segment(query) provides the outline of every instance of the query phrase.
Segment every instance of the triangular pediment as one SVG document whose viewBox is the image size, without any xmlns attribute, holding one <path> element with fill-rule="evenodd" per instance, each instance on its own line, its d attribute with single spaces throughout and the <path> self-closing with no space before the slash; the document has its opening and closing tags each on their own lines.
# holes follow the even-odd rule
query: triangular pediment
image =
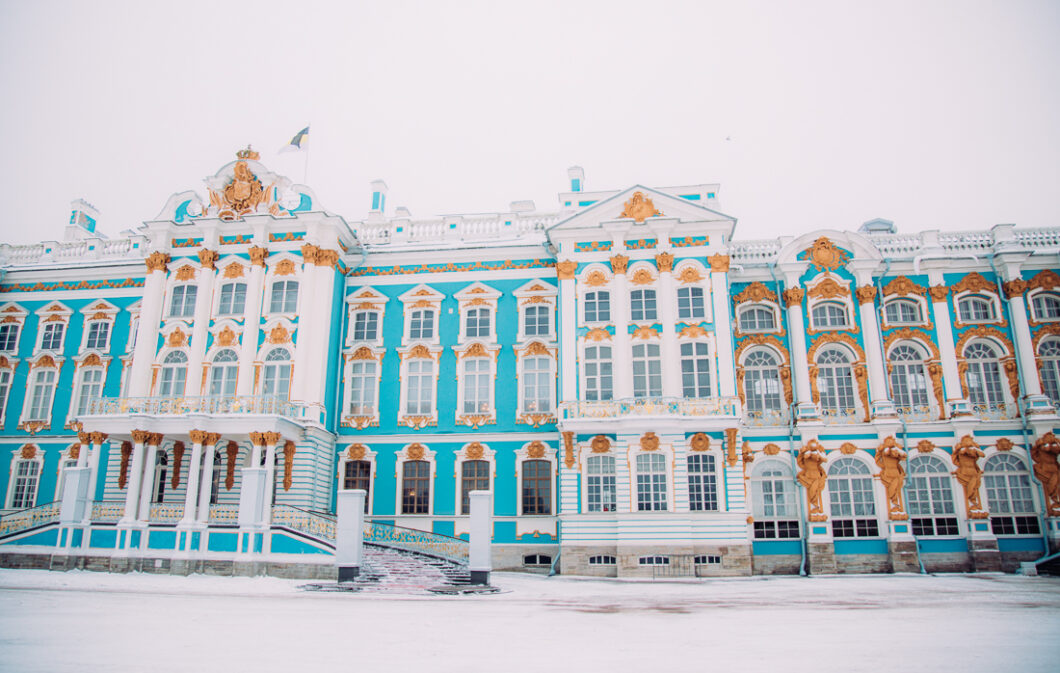
<svg viewBox="0 0 1060 673">
<path fill-rule="evenodd" d="M 548 230 L 549 236 L 565 238 L 574 233 L 589 233 L 595 229 L 611 229 L 629 225 L 627 236 L 635 238 L 642 232 L 646 234 L 654 229 L 653 225 L 664 224 L 667 231 L 677 228 L 683 230 L 691 225 L 698 229 L 708 228 L 730 236 L 736 221 L 733 217 L 683 198 L 640 185 L 635 185 L 600 200 L 555 224 Z"/>
</svg>

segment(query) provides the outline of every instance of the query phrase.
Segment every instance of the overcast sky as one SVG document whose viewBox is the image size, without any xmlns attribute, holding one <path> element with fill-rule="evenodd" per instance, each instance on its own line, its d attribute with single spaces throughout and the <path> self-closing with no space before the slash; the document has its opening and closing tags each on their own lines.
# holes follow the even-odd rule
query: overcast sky
<svg viewBox="0 0 1060 673">
<path fill-rule="evenodd" d="M 854 229 L 873 216 L 893 219 L 901 231 L 985 228 L 1000 222 L 1054 227 L 1060 172 L 1060 2 L 622 2 L 267 2 L 62 2 L 0 0 L 0 241 L 22 243 L 62 237 L 70 200 L 81 196 L 102 210 L 101 230 L 112 235 L 155 216 L 172 193 L 192 189 L 204 194 L 203 181 L 250 142 L 270 168 L 301 182 L 304 156 L 276 152 L 300 128 L 312 124 L 307 180 L 324 208 L 355 221 L 367 212 L 370 180 L 381 177 L 390 185 L 389 207 L 407 205 L 415 216 L 503 210 L 512 200 L 533 199 L 541 210 L 555 208 L 570 165 L 583 165 L 589 190 L 720 182 L 720 209 L 738 218 L 737 238 L 753 239 L 825 228 Z"/>
</svg>

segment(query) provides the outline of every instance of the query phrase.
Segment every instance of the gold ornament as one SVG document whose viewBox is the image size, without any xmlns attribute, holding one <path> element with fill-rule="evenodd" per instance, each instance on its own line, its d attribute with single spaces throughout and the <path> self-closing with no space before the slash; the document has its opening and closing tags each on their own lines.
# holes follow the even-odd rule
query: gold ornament
<svg viewBox="0 0 1060 673">
<path fill-rule="evenodd" d="M 645 197 L 641 191 L 636 191 L 629 200 L 625 202 L 623 209 L 618 218 L 633 218 L 635 222 L 642 223 L 646 218 L 664 215 L 656 209 L 651 199 Z"/>
</svg>

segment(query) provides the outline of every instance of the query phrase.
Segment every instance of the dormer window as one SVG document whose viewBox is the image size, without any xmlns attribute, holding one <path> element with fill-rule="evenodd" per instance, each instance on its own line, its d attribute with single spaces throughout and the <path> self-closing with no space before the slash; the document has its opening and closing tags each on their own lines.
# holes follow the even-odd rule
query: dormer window
<svg viewBox="0 0 1060 673">
<path fill-rule="evenodd" d="M 377 311 L 361 311 L 354 314 L 353 337 L 354 341 L 372 341 L 377 340 L 379 315 Z"/>
<path fill-rule="evenodd" d="M 649 289 L 641 289 L 630 292 L 631 306 L 631 320 L 635 322 L 649 321 L 653 321 L 657 319 L 657 309 L 656 294 L 655 290 Z"/>
<path fill-rule="evenodd" d="M 178 285 L 173 290 L 170 308 L 170 317 L 183 317 L 181 318 L 193 317 L 194 313 L 197 295 L 197 286 L 193 285 Z"/>
<path fill-rule="evenodd" d="M 907 299 L 897 299 L 887 302 L 885 309 L 885 316 L 887 323 L 896 325 L 901 324 L 918 324 L 923 322 L 919 304 L 914 301 Z"/>
<path fill-rule="evenodd" d="M 989 299 L 985 297 L 973 295 L 961 299 L 958 304 L 958 310 L 961 321 L 966 323 L 985 322 L 996 320 L 993 302 Z"/>
<path fill-rule="evenodd" d="M 769 308 L 762 306 L 756 306 L 752 305 L 742 310 L 739 315 L 739 326 L 741 331 L 746 332 L 757 332 L 761 331 L 774 330 L 776 326 L 774 311 Z"/>
<path fill-rule="evenodd" d="M 849 327 L 848 314 L 846 308 L 843 304 L 836 302 L 824 302 L 815 306 L 812 311 L 812 320 L 814 328 L 819 329 L 843 329 Z"/>
<path fill-rule="evenodd" d="M 425 309 L 411 311 L 409 331 L 409 338 L 413 340 L 430 339 L 434 338 L 434 326 L 435 314 L 434 310 Z"/>
<path fill-rule="evenodd" d="M 62 349 L 63 342 L 63 338 L 65 334 L 65 323 L 57 322 L 51 322 L 46 324 L 43 330 L 41 338 L 41 350 L 47 350 L 58 351 Z"/>
</svg>

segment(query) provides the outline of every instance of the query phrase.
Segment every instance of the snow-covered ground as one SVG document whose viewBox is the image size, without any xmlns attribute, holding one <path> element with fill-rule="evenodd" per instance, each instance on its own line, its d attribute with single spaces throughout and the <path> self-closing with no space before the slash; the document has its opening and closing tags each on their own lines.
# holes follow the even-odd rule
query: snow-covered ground
<svg viewBox="0 0 1060 673">
<path fill-rule="evenodd" d="M 490 596 L 428 597 L 304 592 L 299 581 L 266 578 L 229 578 L 0 570 L 0 670 L 22 672 L 185 671 L 285 671 L 428 671 L 565 673 L 569 671 L 777 671 L 855 671 L 1054 672 L 1060 670 L 1060 579 L 996 575 L 781 577 L 656 583 L 495 574 L 494 581 L 505 593 Z"/>
</svg>

